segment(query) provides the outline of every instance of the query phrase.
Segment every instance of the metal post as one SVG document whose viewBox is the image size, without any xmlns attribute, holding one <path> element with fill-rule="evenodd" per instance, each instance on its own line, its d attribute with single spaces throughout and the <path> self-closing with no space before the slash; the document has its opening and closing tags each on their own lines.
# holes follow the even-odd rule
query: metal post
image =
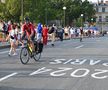
<svg viewBox="0 0 108 90">
<path fill-rule="evenodd" d="M 64 28 L 65 26 L 65 13 L 66 7 L 65 6 L 63 7 L 64 13 Z"/>
<path fill-rule="evenodd" d="M 64 28 L 65 26 L 65 9 L 64 11 Z"/>
<path fill-rule="evenodd" d="M 81 14 L 81 27 L 83 27 L 83 14 Z"/>
<path fill-rule="evenodd" d="M 46 25 L 48 24 L 47 21 L 47 7 L 45 10 L 45 19 L 46 23 L 45 21 Z"/>
<path fill-rule="evenodd" d="M 25 1 L 21 0 L 21 13 L 22 21 L 24 20 L 24 16 L 23 13 L 24 15 L 23 8 L 23 2 Z"/>
<path fill-rule="evenodd" d="M 102 18 L 101 23 L 101 28 L 102 36 L 104 36 L 103 29 L 103 13 L 101 17 Z"/>
</svg>

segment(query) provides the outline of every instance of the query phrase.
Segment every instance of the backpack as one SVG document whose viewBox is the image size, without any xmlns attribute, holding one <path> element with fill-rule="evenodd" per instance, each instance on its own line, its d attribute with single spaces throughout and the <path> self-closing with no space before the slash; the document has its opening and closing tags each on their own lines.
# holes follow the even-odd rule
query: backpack
<svg viewBox="0 0 108 90">
<path fill-rule="evenodd" d="M 9 25 L 5 24 L 3 26 L 3 31 L 8 31 L 8 26 Z"/>
<path fill-rule="evenodd" d="M 53 27 L 47 32 L 50 34 L 54 32 L 54 27 Z"/>
</svg>

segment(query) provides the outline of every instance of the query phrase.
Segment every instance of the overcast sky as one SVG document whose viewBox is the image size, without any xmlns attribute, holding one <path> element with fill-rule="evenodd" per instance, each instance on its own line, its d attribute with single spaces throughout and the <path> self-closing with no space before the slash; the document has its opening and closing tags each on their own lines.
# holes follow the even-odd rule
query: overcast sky
<svg viewBox="0 0 108 90">
<path fill-rule="evenodd" d="M 89 0 L 87 1 L 97 2 L 99 1 L 97 0 Z M 108 0 L 104 0 L 104 2 L 107 1 L 108 1 Z M 85 0 L 83 0 L 83 1 L 84 1 Z M 99 0 L 100 1 L 102 0 Z"/>
</svg>

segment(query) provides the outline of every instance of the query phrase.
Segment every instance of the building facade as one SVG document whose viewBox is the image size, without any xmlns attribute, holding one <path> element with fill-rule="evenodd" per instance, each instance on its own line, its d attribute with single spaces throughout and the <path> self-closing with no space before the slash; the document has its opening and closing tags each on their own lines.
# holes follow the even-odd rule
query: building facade
<svg viewBox="0 0 108 90">
<path fill-rule="evenodd" d="M 98 30 L 103 32 L 104 31 L 108 31 L 108 1 L 104 2 L 104 0 L 98 1 L 100 0 L 97 0 L 97 2 L 98 3 L 94 4 L 94 7 L 96 11 L 96 16 L 95 14 L 96 18 L 96 26 L 100 29 Z"/>
<path fill-rule="evenodd" d="M 94 5 L 94 7 L 96 11 L 96 22 L 99 23 L 103 22 L 104 23 L 108 23 L 108 1 L 104 2 L 104 0 L 100 0 L 102 1 L 100 3 L 99 0 L 98 1 L 98 3 Z"/>
</svg>

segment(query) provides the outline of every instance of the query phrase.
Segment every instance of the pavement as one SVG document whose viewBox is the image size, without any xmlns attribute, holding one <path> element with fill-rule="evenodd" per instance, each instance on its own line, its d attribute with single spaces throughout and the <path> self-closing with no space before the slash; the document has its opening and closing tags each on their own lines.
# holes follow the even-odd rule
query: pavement
<svg viewBox="0 0 108 90">
<path fill-rule="evenodd" d="M 8 54 L 9 49 L 8 48 L 0 51 L 0 90 L 108 90 L 108 37 L 99 37 L 95 38 L 84 38 L 83 42 L 80 42 L 79 39 L 65 40 L 63 42 L 57 41 L 56 42 L 54 47 L 50 46 L 46 46 L 43 51 L 42 56 L 39 61 L 35 62 L 32 58 L 28 63 L 29 64 L 23 65 L 20 61 L 20 56 L 19 58 L 20 50 L 19 48 L 17 52 L 18 54 L 19 55 L 9 57 Z"/>
<path fill-rule="evenodd" d="M 10 46 L 9 40 L 8 42 L 0 42 L 0 49 L 9 48 Z M 71 38 L 74 39 L 79 39 L 79 37 L 75 37 L 77 38 Z M 88 38 L 86 35 L 84 38 Z M 51 42 L 51 40 L 48 40 L 48 42 Z M 62 39 L 65 40 L 70 40 L 68 39 Z M 56 40 L 57 41 L 60 39 Z M 106 36 L 108 36 L 107 34 Z M 99 37 L 100 37 L 100 36 L 99 35 Z"/>
<path fill-rule="evenodd" d="M 10 43 L 8 42 L 0 42 L 0 49 L 2 49 L 10 47 Z"/>
</svg>

